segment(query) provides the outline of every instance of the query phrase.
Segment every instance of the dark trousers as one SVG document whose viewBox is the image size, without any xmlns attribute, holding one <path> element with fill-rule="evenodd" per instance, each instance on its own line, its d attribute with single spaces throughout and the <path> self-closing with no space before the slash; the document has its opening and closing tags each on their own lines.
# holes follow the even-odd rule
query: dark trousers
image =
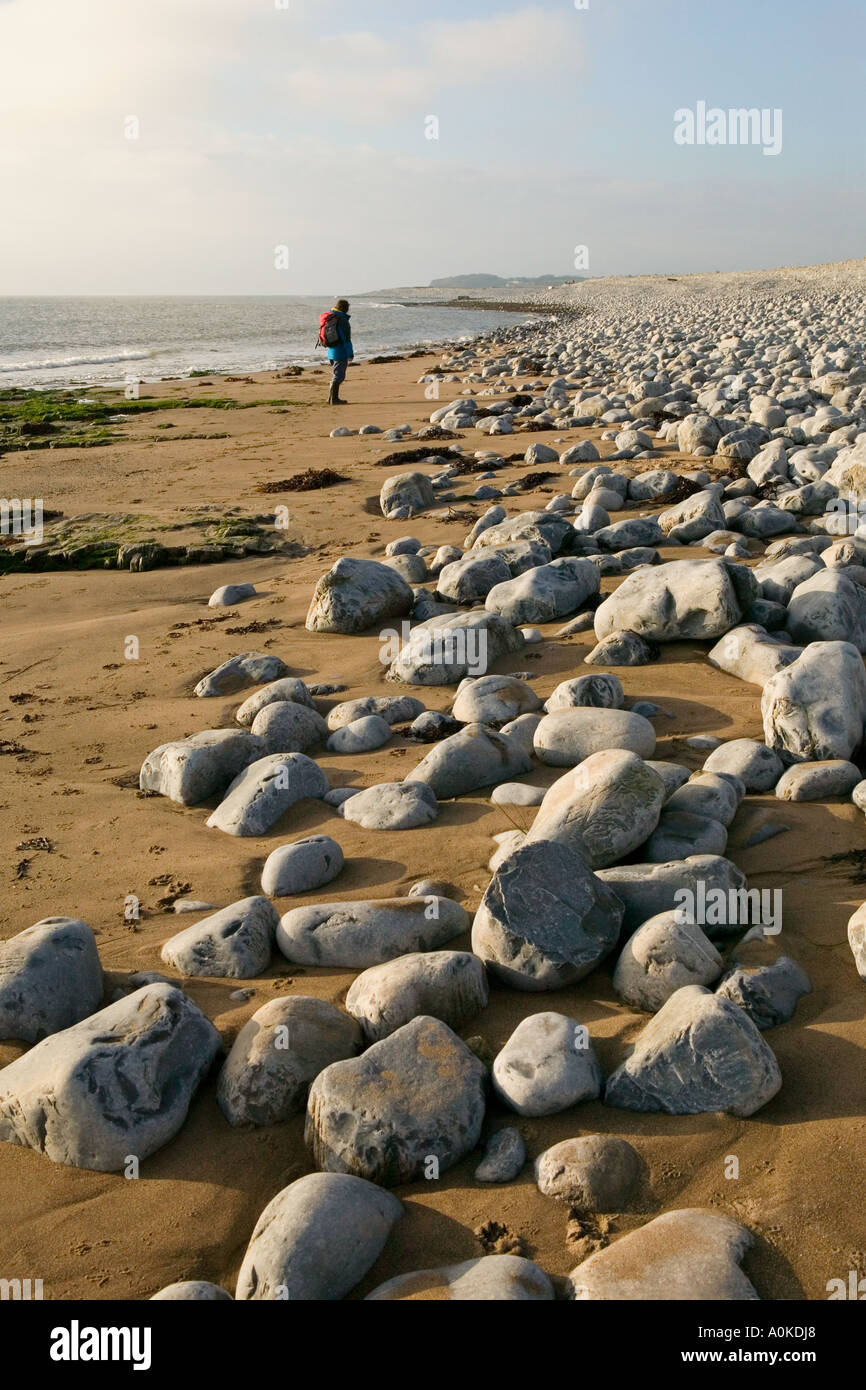
<svg viewBox="0 0 866 1390">
<path fill-rule="evenodd" d="M 332 384 L 336 387 L 338 387 L 345 381 L 348 363 L 346 360 L 336 359 L 331 361 L 332 371 Z"/>
</svg>

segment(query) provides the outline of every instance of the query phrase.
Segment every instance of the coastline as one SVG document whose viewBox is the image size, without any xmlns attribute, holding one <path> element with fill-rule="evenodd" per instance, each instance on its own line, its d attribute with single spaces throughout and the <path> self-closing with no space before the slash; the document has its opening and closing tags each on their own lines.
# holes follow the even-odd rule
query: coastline
<svg viewBox="0 0 866 1390">
<path fill-rule="evenodd" d="M 208 727 L 230 727 L 238 698 L 193 699 L 195 680 L 232 654 L 252 649 L 281 655 L 301 679 L 345 687 L 320 707 L 386 688 L 372 639 L 309 633 L 303 623 L 315 580 L 343 553 L 382 559 L 387 542 L 406 532 L 439 545 L 465 533 L 486 505 L 460 495 L 448 520 L 430 512 L 405 523 L 386 522 L 376 506 L 385 455 L 418 449 L 369 435 L 330 439 L 333 426 L 424 424 L 435 407 L 418 378 L 439 362 L 430 356 L 350 369 L 343 410 L 328 409 L 324 367 L 287 380 L 272 372 L 252 374 L 250 383 L 212 376 L 155 383 L 141 398 L 179 400 L 200 392 L 232 399 L 237 407 L 168 408 L 123 425 L 119 441 L 89 448 L 22 451 L 0 456 L 3 493 L 42 498 L 63 513 L 131 514 L 173 524 L 200 514 L 262 513 L 286 502 L 300 553 L 139 572 L 95 570 L 0 576 L 5 618 L 0 644 L 0 693 L 9 791 L 0 810 L 5 843 L 18 848 L 9 867 L 4 937 L 60 911 L 93 925 L 112 988 L 140 970 L 176 976 L 160 959 L 160 944 L 190 920 L 170 911 L 170 899 L 182 892 L 221 906 L 254 892 L 265 855 L 288 838 L 337 830 L 348 864 L 327 898 L 389 897 L 432 872 L 447 872 L 470 913 L 477 907 L 495 834 L 529 825 L 533 811 L 493 805 L 484 792 L 443 803 L 438 820 L 422 830 L 378 835 L 339 819 L 323 804 L 306 801 L 284 829 L 250 841 L 218 837 L 201 814 L 136 792 L 139 763 L 156 744 Z M 562 1277 L 598 1242 L 633 1229 L 670 1206 L 732 1209 L 773 1240 L 760 1240 L 746 1265 L 767 1299 L 824 1298 L 827 1279 L 856 1264 L 865 1242 L 857 1068 L 866 1037 L 859 982 L 844 939 L 844 924 L 863 892 L 842 866 L 830 871 L 823 859 L 862 847 L 862 815 L 851 804 L 784 804 L 785 836 L 747 849 L 748 833 L 780 809 L 773 796 L 752 798 L 729 850 L 756 888 L 793 885 L 787 939 L 816 986 L 803 1009 L 811 1043 L 803 1049 L 803 1021 L 772 1036 L 786 1081 L 770 1117 L 638 1115 L 589 1101 L 574 1111 L 518 1123 L 532 1153 L 581 1132 L 612 1133 L 635 1142 L 653 1169 L 653 1194 L 630 1211 L 584 1226 L 538 1191 L 530 1167 L 506 1189 L 479 1189 L 472 1155 L 437 1181 L 399 1189 L 406 1214 L 353 1299 L 395 1274 L 470 1259 L 490 1249 L 518 1249 Z M 244 1246 L 263 1206 L 286 1184 L 310 1169 L 301 1115 L 271 1129 L 244 1131 L 228 1127 L 217 1107 L 212 1077 L 197 1095 L 181 1133 L 146 1163 L 132 1221 L 125 1178 L 58 1166 L 24 1149 L 0 1144 L 0 1192 L 11 1215 L 0 1227 L 0 1269 L 39 1272 L 49 1298 L 144 1298 L 178 1278 L 207 1278 L 232 1289 Z M 756 688 L 708 668 L 703 644 L 683 642 L 661 664 L 619 671 L 628 698 L 655 699 L 673 718 L 659 721 L 659 756 L 698 768 L 704 757 L 685 743 L 692 734 L 761 738 Z M 643 1025 L 643 1016 L 617 1000 L 606 967 L 576 986 L 538 997 L 493 987 L 489 1006 L 467 1029 L 497 1050 L 527 1013 L 555 1009 L 588 1025 L 605 1072 L 617 1065 Z M 341 1003 L 354 972 L 293 966 L 278 958 L 244 1003 L 233 997 L 238 981 L 191 978 L 182 985 L 215 1023 L 227 1045 L 254 1010 L 278 994 L 304 994 Z M 389 746 L 361 758 L 327 752 L 320 759 L 334 786 L 401 779 L 426 750 L 398 735 Z M 591 631 L 503 660 L 500 671 L 530 667 L 540 696 L 583 668 Z M 326 490 L 300 493 L 258 491 L 310 468 L 330 467 L 347 479 Z M 467 428 L 461 443 L 466 453 L 499 443 L 509 455 L 559 438 L 554 430 L 493 442 Z M 260 597 L 231 611 L 209 610 L 206 598 L 220 584 L 254 581 Z M 549 479 L 515 497 L 516 508 L 544 507 L 563 484 L 554 465 Z M 591 438 L 604 458 L 614 449 L 597 426 L 570 431 L 568 443 Z M 430 709 L 450 709 L 453 689 L 419 691 Z M 662 445 L 663 467 L 686 471 L 696 460 Z M 822 1172 L 821 1192 L 803 1200 L 803 1172 Z M 734 1152 L 741 1163 L 738 1183 L 725 1183 L 724 1157 Z M 501 479 L 520 481 L 535 466 L 509 462 Z M 143 904 L 140 922 L 123 920 L 129 893 Z M 19 1045 L 0 1041 L 0 1066 L 23 1054 Z M 561 769 L 537 767 L 532 783 L 547 786 Z M 281 911 L 322 897 L 321 892 L 281 902 Z M 123 655 L 129 635 L 138 637 L 138 659 Z M 493 1127 L 515 1120 L 494 1103 Z M 51 848 L 26 848 L 40 836 Z"/>
</svg>

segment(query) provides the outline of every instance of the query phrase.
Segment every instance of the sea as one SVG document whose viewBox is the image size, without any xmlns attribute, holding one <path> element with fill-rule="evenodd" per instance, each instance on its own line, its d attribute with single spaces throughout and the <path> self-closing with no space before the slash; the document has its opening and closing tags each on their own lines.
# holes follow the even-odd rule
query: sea
<svg viewBox="0 0 866 1390">
<path fill-rule="evenodd" d="M 193 374 L 238 374 L 320 362 L 325 350 L 316 348 L 319 314 L 332 306 L 326 298 L 283 296 L 139 296 L 133 297 L 0 297 L 0 389 L 122 385 L 131 381 L 150 382 Z M 357 359 L 468 339 L 497 328 L 526 322 L 526 313 L 405 303 L 385 298 L 356 297 L 351 308 L 353 339 Z"/>
</svg>

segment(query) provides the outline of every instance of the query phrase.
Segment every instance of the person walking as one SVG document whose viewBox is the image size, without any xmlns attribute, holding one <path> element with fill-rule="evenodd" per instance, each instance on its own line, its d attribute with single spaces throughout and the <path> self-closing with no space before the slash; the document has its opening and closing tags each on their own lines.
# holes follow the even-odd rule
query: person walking
<svg viewBox="0 0 866 1390">
<path fill-rule="evenodd" d="M 344 299 L 338 299 L 333 309 L 321 315 L 320 322 L 319 343 L 327 348 L 329 359 L 332 365 L 332 378 L 328 404 L 341 405 L 345 403 L 341 398 L 339 393 L 340 387 L 345 379 L 348 366 L 354 357 L 349 313 L 350 303 Z"/>
</svg>

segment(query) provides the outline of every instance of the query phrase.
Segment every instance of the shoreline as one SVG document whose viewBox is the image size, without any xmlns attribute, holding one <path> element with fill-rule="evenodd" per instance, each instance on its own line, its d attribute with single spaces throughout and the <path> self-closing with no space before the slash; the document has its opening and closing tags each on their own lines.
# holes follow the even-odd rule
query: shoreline
<svg viewBox="0 0 866 1390">
<path fill-rule="evenodd" d="M 260 514 L 286 502 L 296 556 L 247 555 L 213 566 L 16 573 L 0 577 L 5 620 L 0 640 L 0 702 L 9 792 L 0 808 L 3 839 L 17 850 L 8 877 L 4 938 L 53 913 L 79 917 L 94 927 L 110 994 L 143 970 L 175 979 L 215 1024 L 227 1048 L 252 1013 L 274 997 L 309 995 L 342 1006 L 356 971 L 296 966 L 280 957 L 250 981 L 181 976 L 159 956 L 163 942 L 197 917 L 175 915 L 172 900 L 186 895 L 221 907 L 256 892 L 266 855 L 285 841 L 326 832 L 341 842 L 347 865 L 326 890 L 278 901 L 279 912 L 319 900 L 348 901 L 404 895 L 412 882 L 444 870 L 471 916 L 479 903 L 496 834 L 530 826 L 533 809 L 492 804 L 488 790 L 441 802 L 438 820 L 420 830 L 386 833 L 361 829 L 319 801 L 305 801 L 266 836 L 239 840 L 205 827 L 208 806 L 188 809 L 137 791 L 138 768 L 154 746 L 199 730 L 232 727 L 239 697 L 196 700 L 194 682 L 232 655 L 248 649 L 281 656 L 304 682 L 337 687 L 318 708 L 371 694 L 418 694 L 430 710 L 450 711 L 454 689 L 387 685 L 373 636 L 324 635 L 304 628 L 315 582 L 342 553 L 382 560 L 388 543 L 404 533 L 436 546 L 462 539 L 489 502 L 473 500 L 471 476 L 457 500 L 403 522 L 388 522 L 377 510 L 384 455 L 417 450 L 370 435 L 330 438 L 334 425 L 423 426 L 436 406 L 420 381 L 439 358 L 352 367 L 342 410 L 327 407 L 324 367 L 285 380 L 270 371 L 218 386 L 235 408 L 179 406 L 217 377 L 156 383 L 142 397 L 176 402 L 124 425 L 120 440 L 90 448 L 23 451 L 0 456 L 1 491 L 41 497 L 67 515 L 121 513 L 163 522 Z M 350 1297 L 358 1300 L 389 1277 L 513 1248 L 560 1280 L 591 1250 L 638 1228 L 664 1210 L 698 1206 L 732 1212 L 762 1235 L 745 1266 L 765 1299 L 825 1299 L 827 1280 L 848 1268 L 866 1239 L 861 1201 L 859 1056 L 866 1039 L 859 982 L 844 937 L 844 922 L 863 895 L 850 866 L 863 844 L 862 813 L 848 803 L 779 803 L 771 795 L 750 797 L 728 851 L 755 888 L 791 887 L 785 939 L 815 983 L 792 1024 L 771 1034 L 786 1082 L 768 1116 L 638 1114 L 592 1100 L 555 1115 L 523 1120 L 492 1100 L 488 1125 L 517 1124 L 532 1155 L 578 1133 L 613 1134 L 634 1144 L 652 1171 L 652 1192 L 625 1211 L 583 1225 L 537 1189 L 529 1164 L 516 1183 L 487 1189 L 474 1182 L 475 1154 L 441 1176 L 399 1188 L 405 1211 L 381 1256 Z M 125 1177 L 62 1167 L 27 1149 L 0 1143 L 0 1190 L 8 1216 L 0 1227 L 0 1270 L 40 1272 L 47 1298 L 143 1299 L 177 1279 L 201 1277 L 233 1290 L 243 1249 L 263 1208 L 288 1182 L 312 1169 L 299 1114 L 268 1130 L 232 1129 L 217 1106 L 213 1075 L 196 1096 L 181 1132 L 146 1162 L 132 1198 Z M 680 642 L 653 666 L 617 669 L 628 701 L 651 699 L 661 706 L 657 754 L 697 771 L 705 757 L 686 743 L 693 735 L 762 738 L 759 691 L 707 666 L 705 642 Z M 618 1066 L 646 1019 L 617 998 L 606 965 L 578 984 L 545 994 L 524 994 L 494 983 L 486 1010 L 461 1031 L 498 1051 L 527 1014 L 555 1010 L 588 1026 L 605 1075 Z M 543 700 L 562 681 L 584 672 L 592 631 L 555 641 L 559 622 L 540 625 L 544 641 L 496 664 L 496 670 L 523 673 Z M 401 780 L 429 749 L 398 733 L 376 753 L 316 753 L 333 787 Z M 461 429 L 463 454 L 494 447 L 509 457 L 538 442 L 558 449 L 589 439 L 605 459 L 615 450 L 598 425 L 521 434 L 498 439 Z M 497 487 L 543 470 L 549 476 L 504 501 L 510 512 L 543 507 L 572 480 L 557 466 L 518 459 L 496 472 Z M 331 468 L 345 479 L 324 491 L 261 491 L 310 468 Z M 258 597 L 227 611 L 208 608 L 208 596 L 218 585 L 253 581 Z M 699 461 L 660 443 L 659 466 L 687 472 Z M 781 818 L 790 828 L 783 837 L 750 845 L 754 828 Z M 546 788 L 564 769 L 538 765 L 527 780 Z M 803 1173 L 825 1172 L 820 1200 L 804 1188 Z M 0 1067 L 24 1054 L 21 1044 L 3 1041 Z M 724 1181 L 724 1155 L 740 1159 L 738 1183 Z M 141 902 L 140 920 L 123 919 L 129 893 Z M 138 657 L 126 656 L 129 635 L 137 637 Z M 662 560 L 684 552 L 661 547 Z"/>
</svg>

